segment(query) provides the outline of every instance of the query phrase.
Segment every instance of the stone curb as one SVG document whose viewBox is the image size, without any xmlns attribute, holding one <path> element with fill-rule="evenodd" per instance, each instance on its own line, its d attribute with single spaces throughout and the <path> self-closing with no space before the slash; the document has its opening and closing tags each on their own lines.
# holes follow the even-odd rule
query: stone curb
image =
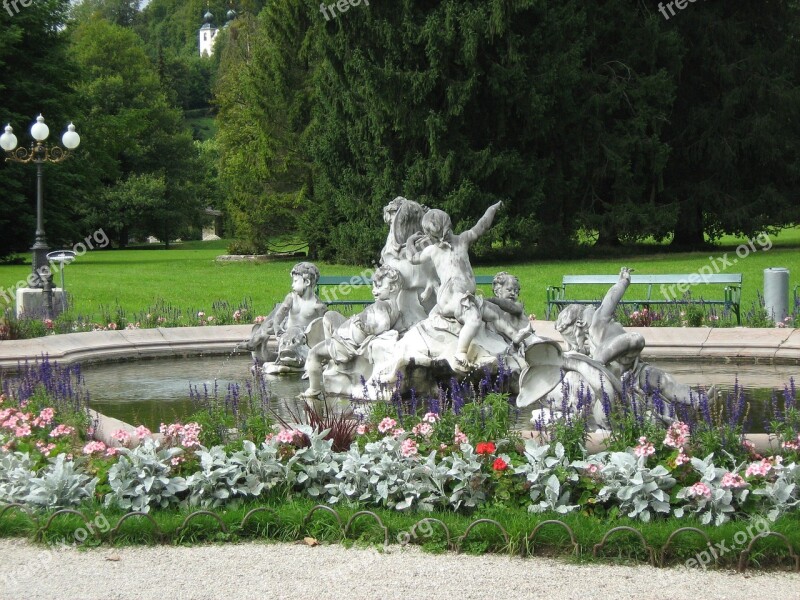
<svg viewBox="0 0 800 600">
<path fill-rule="evenodd" d="M 15 370 L 18 364 L 46 355 L 62 364 L 80 362 L 85 364 L 162 357 L 182 357 L 200 355 L 223 355 L 231 353 L 236 345 L 249 337 L 252 324 L 238 325 L 89 332 L 58 335 L 26 340 L 0 341 L 0 370 Z M 769 363 L 800 364 L 800 329 L 710 328 L 627 328 L 643 334 L 647 344 L 643 353 L 644 359 L 677 360 L 698 360 L 702 362 L 728 362 L 738 360 Z M 551 321 L 536 321 L 533 326 L 539 336 L 561 340 Z"/>
</svg>

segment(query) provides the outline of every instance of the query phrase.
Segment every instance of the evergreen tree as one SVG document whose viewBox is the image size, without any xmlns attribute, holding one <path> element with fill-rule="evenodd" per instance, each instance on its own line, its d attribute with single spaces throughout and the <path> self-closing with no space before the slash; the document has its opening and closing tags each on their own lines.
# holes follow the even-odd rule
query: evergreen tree
<svg viewBox="0 0 800 600">
<path fill-rule="evenodd" d="M 61 134 L 70 120 L 74 121 L 80 133 L 85 133 L 69 87 L 76 76 L 75 66 L 67 56 L 67 38 L 63 30 L 68 8 L 68 0 L 41 0 L 21 9 L 15 13 L 0 9 L 0 69 L 3 75 L 0 85 L 0 128 L 11 123 L 20 145 L 28 146 L 32 141 L 28 130 L 38 114 L 42 113 L 51 131 L 48 143 L 60 143 Z M 0 258 L 12 252 L 28 250 L 33 242 L 35 227 L 35 211 L 36 169 L 32 166 L 0 161 L 0 234 Z M 79 149 L 76 156 L 55 167 L 45 165 L 44 195 L 45 201 L 44 219 L 48 242 L 53 246 L 71 243 L 85 235 L 76 219 L 71 218 L 77 201 L 75 190 L 82 189 L 86 184 L 80 173 L 80 154 L 83 150 Z"/>
<path fill-rule="evenodd" d="M 680 34 L 685 53 L 679 77 L 677 95 L 664 136 L 672 151 L 664 173 L 665 188 L 660 200 L 668 207 L 676 207 L 673 244 L 682 247 L 703 245 L 705 233 L 713 238 L 725 233 L 752 235 L 769 228 L 795 223 L 800 219 L 798 196 L 800 181 L 800 15 L 796 3 L 782 0 L 754 3 L 707 3 L 682 12 L 665 23 L 664 27 L 674 27 Z"/>
<path fill-rule="evenodd" d="M 288 0 L 281 3 L 273 3 L 257 17 L 243 15 L 230 27 L 223 45 L 220 70 L 216 88 L 216 102 L 219 106 L 218 131 L 221 188 L 226 199 L 226 206 L 239 238 L 247 242 L 244 251 L 284 250 L 269 243 L 277 235 L 296 232 L 299 212 L 311 196 L 311 172 L 304 135 L 309 122 L 311 95 L 308 88 L 313 73 L 304 44 L 308 24 L 304 4 L 298 0 Z"/>
</svg>

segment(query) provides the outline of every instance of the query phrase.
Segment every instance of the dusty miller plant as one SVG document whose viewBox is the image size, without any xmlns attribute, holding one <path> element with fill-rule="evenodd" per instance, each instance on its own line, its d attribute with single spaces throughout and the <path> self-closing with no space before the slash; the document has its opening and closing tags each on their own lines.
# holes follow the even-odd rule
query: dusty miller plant
<svg viewBox="0 0 800 600">
<path fill-rule="evenodd" d="M 189 494 L 187 499 L 190 506 L 218 507 L 236 498 L 255 497 L 261 494 L 264 485 L 256 475 L 247 472 L 247 464 L 234 456 L 229 457 L 222 446 L 216 446 L 210 449 L 202 447 L 197 451 L 200 462 L 200 470 L 192 474 L 186 481 Z"/>
<path fill-rule="evenodd" d="M 685 506 L 678 506 L 673 509 L 674 516 L 681 518 L 687 513 L 696 515 L 702 524 L 706 525 L 711 524 L 720 525 L 728 521 L 736 511 L 738 506 L 743 504 L 749 494 L 749 490 L 745 488 L 733 489 L 723 488 L 722 483 L 726 470 L 715 466 L 713 462 L 714 454 L 712 453 L 702 460 L 694 457 L 691 460 L 692 467 L 701 477 L 699 483 L 705 484 L 711 491 L 710 497 L 704 495 L 696 496 L 692 494 L 692 487 L 684 487 L 676 494 L 676 498 L 686 501 Z"/>
<path fill-rule="evenodd" d="M 754 490 L 753 494 L 762 498 L 767 510 L 767 518 L 774 522 L 779 516 L 800 505 L 800 493 L 798 489 L 800 482 L 800 465 L 793 463 L 788 465 L 776 467 L 777 475 L 775 481 L 765 483 L 764 487 Z"/>
<path fill-rule="evenodd" d="M 670 498 L 667 492 L 677 483 L 664 466 L 659 465 L 651 469 L 646 466 L 646 457 L 638 457 L 628 452 L 615 452 L 610 454 L 608 463 L 601 469 L 600 474 L 605 484 L 598 494 L 598 500 L 603 501 L 616 500 L 619 504 L 619 509 L 629 517 L 648 522 L 655 513 L 670 514 Z"/>
<path fill-rule="evenodd" d="M 106 495 L 105 502 L 106 506 L 115 505 L 124 510 L 149 512 L 152 506 L 164 508 L 181 500 L 179 494 L 187 489 L 186 480 L 182 477 L 171 477 L 172 469 L 170 461 L 184 451 L 179 448 L 170 448 L 160 449 L 157 442 L 149 439 L 134 449 L 121 448 L 118 462 L 109 469 L 109 484 L 112 491 Z"/>
<path fill-rule="evenodd" d="M 357 445 L 353 445 L 350 450 L 342 455 L 341 469 L 336 476 L 336 482 L 328 484 L 327 488 L 331 501 L 336 502 L 343 498 L 385 506 L 399 510 L 405 510 L 419 503 L 426 509 L 430 503 L 424 501 L 434 489 L 430 480 L 425 474 L 425 470 L 414 457 L 402 457 L 401 450 L 402 439 L 386 438 L 365 445 L 364 453 L 359 453 Z"/>
<path fill-rule="evenodd" d="M 0 452 L 0 502 L 5 503 L 21 502 L 28 495 L 31 484 L 31 480 L 35 477 L 35 473 L 32 469 L 33 464 L 28 453 L 14 452 Z"/>
<path fill-rule="evenodd" d="M 75 462 L 66 459 L 66 455 L 62 453 L 50 461 L 49 465 L 41 471 L 40 476 L 31 479 L 29 494 L 24 498 L 24 502 L 43 508 L 58 508 L 75 506 L 88 499 L 92 499 L 98 479 L 76 471 Z"/>
<path fill-rule="evenodd" d="M 578 474 L 571 467 L 563 445 L 559 442 L 552 447 L 552 454 L 550 445 L 540 445 L 530 439 L 526 441 L 524 455 L 527 462 L 515 468 L 513 473 L 524 475 L 529 488 L 530 498 L 532 502 L 528 507 L 529 512 L 538 513 L 550 510 L 563 514 L 567 513 L 579 507 L 570 503 L 570 489 L 561 487 L 565 483 L 573 483 L 578 481 Z"/>
<path fill-rule="evenodd" d="M 287 462 L 287 483 L 294 488 L 303 491 L 313 498 L 317 498 L 323 495 L 327 485 L 335 480 L 336 475 L 339 471 L 339 465 L 336 454 L 332 449 L 333 441 L 324 439 L 329 432 L 328 430 L 317 432 L 307 425 L 293 425 L 294 429 L 306 435 L 309 440 L 309 446 L 297 449 L 294 454 Z M 273 439 L 272 445 L 278 443 Z"/>
</svg>

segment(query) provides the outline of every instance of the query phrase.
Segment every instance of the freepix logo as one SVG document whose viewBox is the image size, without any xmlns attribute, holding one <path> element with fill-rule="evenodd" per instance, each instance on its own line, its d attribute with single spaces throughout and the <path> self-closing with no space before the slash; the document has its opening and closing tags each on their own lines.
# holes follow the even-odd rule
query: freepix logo
<svg viewBox="0 0 800 600">
<path fill-rule="evenodd" d="M 330 21 L 332 17 L 335 19 L 339 13 L 345 13 L 352 7 L 356 7 L 362 4 L 362 0 L 336 0 L 338 1 L 328 5 L 323 2 L 320 6 L 320 13 L 324 16 L 326 21 Z M 364 6 L 369 6 L 369 0 L 363 0 Z"/>
<path fill-rule="evenodd" d="M 20 12 L 20 5 L 24 8 L 30 7 L 34 0 L 3 0 L 3 8 L 7 11 L 10 16 L 14 16 Z"/>
<path fill-rule="evenodd" d="M 658 9 L 667 21 L 673 16 L 677 14 L 674 9 L 683 10 L 690 4 L 697 2 L 699 0 L 675 0 L 665 3 L 659 1 Z M 669 11 L 669 14 L 666 12 Z"/>
</svg>

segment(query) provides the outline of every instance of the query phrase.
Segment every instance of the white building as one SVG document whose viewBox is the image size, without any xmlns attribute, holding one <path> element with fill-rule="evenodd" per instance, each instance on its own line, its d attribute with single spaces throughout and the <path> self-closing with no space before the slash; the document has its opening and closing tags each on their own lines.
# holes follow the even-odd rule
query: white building
<svg viewBox="0 0 800 600">
<path fill-rule="evenodd" d="M 204 16 L 204 22 L 199 31 L 199 48 L 200 56 L 210 56 L 213 54 L 214 44 L 219 30 L 212 23 L 213 16 L 211 12 L 207 11 Z"/>
</svg>

